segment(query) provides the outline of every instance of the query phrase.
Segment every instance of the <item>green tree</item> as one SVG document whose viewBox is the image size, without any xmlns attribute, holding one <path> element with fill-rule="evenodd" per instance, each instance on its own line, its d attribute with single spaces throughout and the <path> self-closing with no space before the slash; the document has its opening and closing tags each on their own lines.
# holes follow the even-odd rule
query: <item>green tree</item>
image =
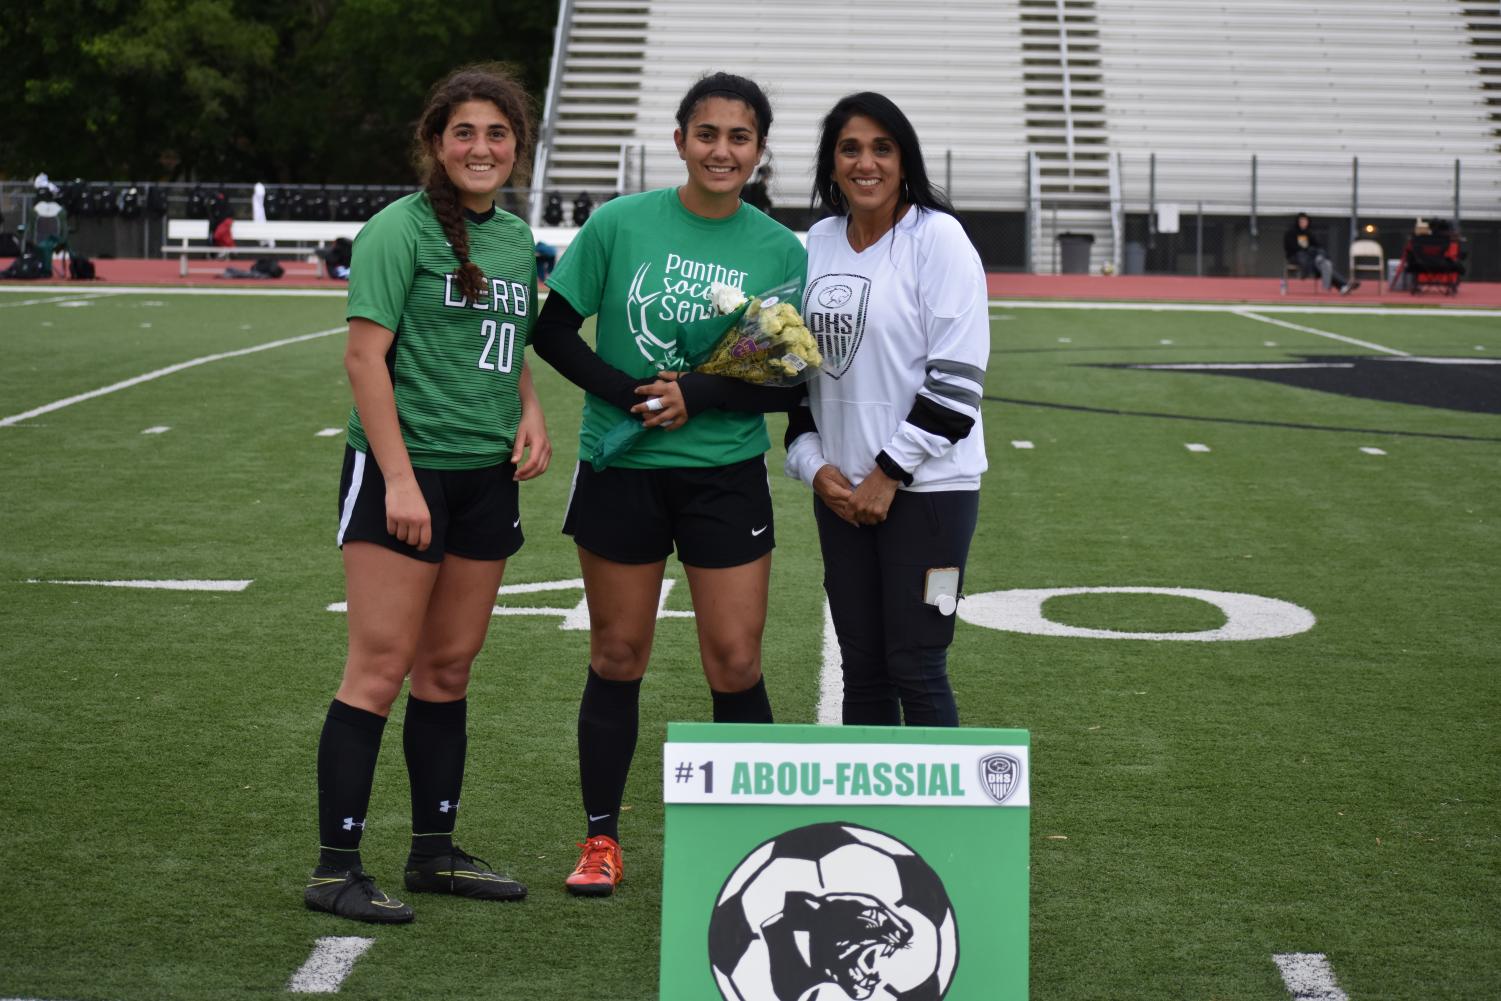
<svg viewBox="0 0 1501 1001">
<path fill-rule="evenodd" d="M 44 168 L 56 178 L 152 180 L 174 178 L 340 183 L 406 183 L 413 178 L 409 160 L 410 131 L 429 86 L 454 66 L 477 61 L 506 61 L 539 102 L 546 84 L 557 7 L 518 0 L 457 6 L 426 0 L 270 0 L 254 4 L 240 0 L 29 0 L 0 22 L 0 93 L 16 95 L 0 113 L 0 175 L 29 176 Z"/>
</svg>

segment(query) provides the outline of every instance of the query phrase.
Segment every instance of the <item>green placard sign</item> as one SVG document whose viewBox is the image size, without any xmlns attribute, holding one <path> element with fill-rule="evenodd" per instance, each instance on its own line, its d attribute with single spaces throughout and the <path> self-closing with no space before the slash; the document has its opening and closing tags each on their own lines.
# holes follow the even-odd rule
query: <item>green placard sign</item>
<svg viewBox="0 0 1501 1001">
<path fill-rule="evenodd" d="M 660 989 L 661 1001 L 1026 1001 L 1028 988 L 1029 734 L 1023 730 L 738 725 L 671 723 L 664 751 L 665 844 Z"/>
</svg>

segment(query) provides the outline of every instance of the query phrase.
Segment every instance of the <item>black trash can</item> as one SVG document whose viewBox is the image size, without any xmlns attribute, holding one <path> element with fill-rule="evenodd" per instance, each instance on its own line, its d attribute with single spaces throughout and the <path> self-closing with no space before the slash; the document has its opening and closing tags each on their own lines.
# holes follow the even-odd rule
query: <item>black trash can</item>
<svg viewBox="0 0 1501 1001">
<path fill-rule="evenodd" d="M 1087 233 L 1065 233 L 1058 234 L 1057 238 L 1060 246 L 1061 273 L 1070 274 L 1089 274 L 1090 254 L 1094 236 Z"/>
</svg>

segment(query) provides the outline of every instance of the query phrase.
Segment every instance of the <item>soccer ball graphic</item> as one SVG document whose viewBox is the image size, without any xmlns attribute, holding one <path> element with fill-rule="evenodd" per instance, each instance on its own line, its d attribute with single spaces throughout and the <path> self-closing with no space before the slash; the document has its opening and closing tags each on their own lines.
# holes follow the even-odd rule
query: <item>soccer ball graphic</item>
<svg viewBox="0 0 1501 1001">
<path fill-rule="evenodd" d="M 914 850 L 888 834 L 847 823 L 834 822 L 805 826 L 780 834 L 749 853 L 729 876 L 716 901 L 709 928 L 708 947 L 713 974 L 724 1001 L 938 1001 L 946 994 L 958 962 L 958 933 L 954 910 L 940 878 Z"/>
</svg>

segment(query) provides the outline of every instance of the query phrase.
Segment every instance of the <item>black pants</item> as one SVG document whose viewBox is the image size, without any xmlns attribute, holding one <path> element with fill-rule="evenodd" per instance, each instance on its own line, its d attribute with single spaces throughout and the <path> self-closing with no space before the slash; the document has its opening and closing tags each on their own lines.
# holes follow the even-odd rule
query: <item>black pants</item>
<svg viewBox="0 0 1501 1001">
<path fill-rule="evenodd" d="M 947 674 L 947 650 L 954 636 L 955 620 L 923 601 L 929 568 L 959 567 L 962 576 L 978 514 L 978 491 L 924 492 L 897 491 L 885 522 L 874 526 L 853 526 L 839 518 L 815 497 L 814 505 L 825 569 L 824 582 L 842 655 L 844 684 L 843 719 L 844 724 L 902 725 L 958 726 L 957 710 Z"/>
<path fill-rule="evenodd" d="M 1299 250 L 1291 262 L 1299 266 L 1302 277 L 1318 276 L 1324 289 L 1328 289 L 1332 286 L 1340 287 L 1346 284 L 1346 278 L 1335 270 L 1333 263 L 1321 248 Z"/>
</svg>

